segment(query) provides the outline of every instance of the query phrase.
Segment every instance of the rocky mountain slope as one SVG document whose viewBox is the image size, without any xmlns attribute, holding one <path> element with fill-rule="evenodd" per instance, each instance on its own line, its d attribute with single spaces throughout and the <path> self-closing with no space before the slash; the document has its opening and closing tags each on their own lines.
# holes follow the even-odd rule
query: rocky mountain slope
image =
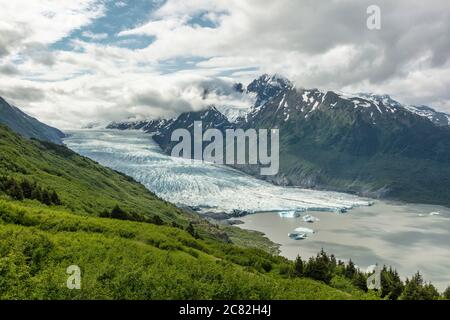
<svg viewBox="0 0 450 320">
<path fill-rule="evenodd" d="M 245 93 L 255 95 L 255 103 L 246 114 L 231 122 L 214 107 L 201 112 L 185 113 L 173 120 L 147 121 L 138 125 L 131 123 L 111 124 L 108 128 L 127 129 L 140 129 L 155 133 L 155 140 L 168 153 L 173 145 L 170 139 L 172 130 L 182 127 L 192 131 L 193 120 L 202 120 L 204 130 L 210 127 L 221 129 L 230 128 L 278 128 L 280 132 L 280 172 L 275 176 L 259 177 L 280 184 L 343 191 L 372 196 L 450 205 L 450 126 L 444 124 L 436 111 L 436 116 L 419 112 L 417 108 L 403 105 L 386 95 L 362 94 L 352 95 L 315 89 L 298 89 L 288 80 L 278 76 L 264 75 L 250 83 Z M 237 168 L 257 176 L 259 171 L 259 166 L 244 165 Z"/>
<path fill-rule="evenodd" d="M 9 103 L 0 97 L 0 124 L 4 124 L 16 132 L 28 138 L 34 138 L 40 140 L 52 142 L 58 144 L 62 144 L 62 138 L 64 137 L 64 133 L 57 129 L 49 126 L 26 114 L 18 108 L 9 104 Z"/>
</svg>

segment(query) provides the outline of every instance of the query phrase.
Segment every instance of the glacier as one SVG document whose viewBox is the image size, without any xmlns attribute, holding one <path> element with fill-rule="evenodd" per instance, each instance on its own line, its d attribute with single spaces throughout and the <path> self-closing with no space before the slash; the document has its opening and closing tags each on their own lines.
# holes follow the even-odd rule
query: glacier
<svg viewBox="0 0 450 320">
<path fill-rule="evenodd" d="M 236 210 L 245 211 L 249 213 L 262 212 L 284 212 L 323 211 L 338 212 L 360 206 L 372 205 L 370 200 L 343 193 L 310 190 L 293 187 L 276 186 L 226 166 L 186 159 L 171 157 L 163 153 L 150 135 L 137 130 L 124 131 L 114 130 L 91 130 L 85 129 L 68 131 L 64 142 L 70 149 L 99 163 L 130 176 L 161 198 L 177 205 L 195 207 L 205 212 L 220 212 L 231 213 Z"/>
</svg>

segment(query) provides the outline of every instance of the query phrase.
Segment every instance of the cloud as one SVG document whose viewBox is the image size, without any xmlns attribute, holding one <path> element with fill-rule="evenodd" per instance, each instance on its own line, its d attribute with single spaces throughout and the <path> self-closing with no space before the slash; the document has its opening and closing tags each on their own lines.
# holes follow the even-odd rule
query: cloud
<svg viewBox="0 0 450 320">
<path fill-rule="evenodd" d="M 295 67 L 298 79 L 301 72 L 305 72 L 308 78 L 302 80 L 313 84 L 329 76 L 327 71 L 322 77 L 320 67 L 324 61 L 316 57 L 322 56 L 332 58 L 336 71 L 352 73 L 355 68 L 362 66 L 366 72 L 360 72 L 354 81 L 367 79 L 374 83 L 396 76 L 402 76 L 409 71 L 405 68 L 413 61 L 427 57 L 423 63 L 430 67 L 440 67 L 449 59 L 450 41 L 450 23 L 448 17 L 448 2 L 437 0 L 425 3 L 418 1 L 378 1 L 382 9 L 383 28 L 379 31 L 371 31 L 366 28 L 366 8 L 373 2 L 364 0 L 352 1 L 259 1 L 182 1 L 176 0 L 168 2 L 153 15 L 160 19 L 126 32 L 136 34 L 154 34 L 158 38 L 147 50 L 149 55 L 157 58 L 184 55 L 197 55 L 207 57 L 232 57 L 254 59 L 255 53 L 259 64 L 266 69 L 275 63 L 279 65 L 277 72 L 285 73 L 289 66 Z M 193 16 L 204 10 L 224 12 L 217 28 L 200 28 L 186 24 L 186 16 Z M 314 73 L 310 72 L 312 68 L 317 69 Z M 340 55 L 332 54 L 341 51 Z"/>
<path fill-rule="evenodd" d="M 408 99 L 408 95 L 399 92 L 408 90 L 406 79 L 428 76 L 449 76 L 450 28 L 449 3 L 443 0 L 435 0 L 425 3 L 421 1 L 376 1 L 381 8 L 382 28 L 376 31 L 369 30 L 366 25 L 367 15 L 366 8 L 374 2 L 365 0 L 329 1 L 293 1 L 289 0 L 271 1 L 252 0 L 248 1 L 202 1 L 170 0 L 152 15 L 152 19 L 147 23 L 125 31 L 119 35 L 151 35 L 156 37 L 155 42 L 142 51 L 142 55 L 152 59 L 166 59 L 184 56 L 199 56 L 207 59 L 196 66 L 220 72 L 227 68 L 245 68 L 258 66 L 261 71 L 284 74 L 293 79 L 299 86 L 338 89 L 366 84 L 366 90 L 386 88 L 388 83 L 397 83 L 396 87 L 405 86 L 392 94 L 405 97 L 408 102 L 427 99 Z M 188 22 L 205 11 L 217 15 L 217 27 L 201 26 Z M 448 106 L 447 95 L 427 101 L 439 101 Z M 418 90 L 412 95 L 421 95 L 421 88 L 416 86 Z M 434 77 L 432 82 L 441 83 L 440 79 Z"/>
<path fill-rule="evenodd" d="M 103 40 L 107 38 L 108 36 L 108 34 L 106 33 L 95 33 L 88 31 L 84 31 L 83 33 L 82 31 L 82 36 L 86 38 L 88 38 L 94 40 Z"/>
<path fill-rule="evenodd" d="M 7 63 L 6 64 L 0 65 L 0 74 L 6 75 L 9 76 L 19 74 L 19 70 L 13 64 Z"/>
<path fill-rule="evenodd" d="M 127 3 L 123 1 L 116 1 L 115 4 L 116 7 L 122 8 L 127 6 Z"/>
<path fill-rule="evenodd" d="M 44 91 L 37 88 L 31 87 L 22 87 L 13 87 L 5 89 L 0 89 L 0 96 L 6 96 L 18 103 L 22 103 L 39 102 L 44 100 L 46 96 Z"/>
<path fill-rule="evenodd" d="M 44 45 L 48 45 L 56 42 L 69 35 L 72 31 L 90 23 L 92 20 L 97 18 L 104 14 L 104 8 L 101 1 L 95 0 L 84 0 L 76 1 L 62 0 L 58 1 L 44 0 L 17 0 L 13 1 L 2 1 L 0 13 L 0 54 L 17 54 L 23 49 L 33 44 Z"/>
<path fill-rule="evenodd" d="M 317 87 L 325 90 L 366 91 L 391 94 L 401 102 L 430 105 L 450 112 L 450 55 L 450 8 L 447 0 L 430 0 L 426 2 L 416 0 L 376 1 L 381 8 L 382 28 L 373 32 L 366 27 L 367 8 L 374 1 L 362 0 L 335 1 L 291 0 L 270 1 L 266 0 L 169 0 L 160 4 L 156 10 L 148 12 L 148 21 L 139 21 L 114 35 L 96 23 L 95 28 L 88 28 L 115 7 L 127 11 L 134 2 L 93 0 L 71 1 L 30 0 L 2 1 L 0 16 L 0 87 L 5 98 L 22 103 L 25 110 L 47 122 L 65 128 L 99 120 L 171 116 L 183 111 L 200 109 L 209 104 L 224 104 L 244 107 L 249 101 L 233 94 L 227 95 L 234 81 L 246 83 L 263 72 L 283 74 L 291 79 L 300 87 Z M 138 42 L 145 45 L 133 47 L 129 44 Z M 32 91 L 44 93 L 33 98 Z M 206 97 L 202 94 L 206 87 L 210 93 Z M 118 21 L 101 21 L 110 24 Z"/>
</svg>

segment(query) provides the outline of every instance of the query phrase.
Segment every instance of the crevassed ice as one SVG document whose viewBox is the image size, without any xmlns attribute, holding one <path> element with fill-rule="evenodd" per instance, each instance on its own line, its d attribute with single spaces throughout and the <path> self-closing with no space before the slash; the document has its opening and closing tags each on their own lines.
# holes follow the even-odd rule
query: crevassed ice
<svg viewBox="0 0 450 320">
<path fill-rule="evenodd" d="M 313 210 L 332 211 L 344 208 L 350 209 L 356 206 L 363 206 L 371 204 L 369 200 L 342 193 L 318 191 L 295 188 L 275 186 L 271 184 L 257 179 L 226 166 L 172 157 L 163 154 L 150 135 L 137 131 L 95 130 L 81 130 L 68 132 L 69 136 L 64 141 L 69 148 L 106 166 L 129 175 L 144 185 L 160 197 L 177 205 L 194 206 L 204 210 L 230 213 L 234 210 L 241 210 L 250 212 L 271 211 Z"/>
</svg>

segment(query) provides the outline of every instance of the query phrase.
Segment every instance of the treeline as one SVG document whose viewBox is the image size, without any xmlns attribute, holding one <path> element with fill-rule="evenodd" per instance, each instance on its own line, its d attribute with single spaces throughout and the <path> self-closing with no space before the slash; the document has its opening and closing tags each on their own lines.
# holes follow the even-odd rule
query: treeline
<svg viewBox="0 0 450 320">
<path fill-rule="evenodd" d="M 203 239 L 194 227 L 193 223 L 191 221 L 185 228 L 174 221 L 169 224 L 165 223 L 159 215 L 145 216 L 138 215 L 131 213 L 127 212 L 120 207 L 119 205 L 115 205 L 113 209 L 109 210 L 105 210 L 100 213 L 99 217 L 104 218 L 109 218 L 113 219 L 133 221 L 138 222 L 143 222 L 158 225 L 169 225 L 172 227 L 180 229 L 187 231 L 190 235 L 196 239 Z"/>
<path fill-rule="evenodd" d="M 298 256 L 294 263 L 294 276 L 299 277 L 306 277 L 321 281 L 329 285 L 333 285 L 332 281 L 338 277 L 344 278 L 348 280 L 357 288 L 366 292 L 368 291 L 367 282 L 368 278 L 372 275 L 359 270 L 351 260 L 347 264 L 339 260 L 337 261 L 334 255 L 329 255 L 322 250 L 316 257 L 311 257 L 308 261 L 304 261 Z M 449 286 L 441 296 L 436 288 L 430 283 L 424 281 L 422 275 L 418 272 L 411 278 L 403 282 L 400 277 L 397 271 L 389 267 L 383 266 L 381 273 L 381 286 L 379 293 L 381 298 L 391 300 L 431 300 L 446 299 L 450 300 L 450 288 Z"/>
<path fill-rule="evenodd" d="M 143 216 L 128 212 L 122 209 L 119 205 L 115 205 L 114 209 L 109 210 L 105 210 L 101 212 L 99 216 L 103 218 L 110 218 L 115 219 L 132 221 L 149 223 L 157 225 L 163 225 L 164 221 L 157 215 L 155 215 L 148 217 Z"/>
<path fill-rule="evenodd" d="M 36 200 L 44 204 L 49 205 L 62 205 L 61 201 L 56 191 L 52 190 L 48 188 L 44 188 L 40 186 L 34 181 L 30 181 L 24 178 L 19 180 L 15 178 L 11 177 L 4 176 L 0 176 L 0 191 L 6 194 L 12 198 L 16 200 L 22 200 L 27 199 Z"/>
</svg>

